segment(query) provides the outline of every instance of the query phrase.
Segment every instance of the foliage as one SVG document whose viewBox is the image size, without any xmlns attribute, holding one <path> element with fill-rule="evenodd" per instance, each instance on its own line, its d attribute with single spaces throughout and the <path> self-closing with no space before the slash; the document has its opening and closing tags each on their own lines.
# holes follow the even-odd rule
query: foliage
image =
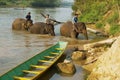
<svg viewBox="0 0 120 80">
<path fill-rule="evenodd" d="M 80 18 L 81 21 L 86 22 L 96 22 L 101 19 L 102 15 L 106 12 L 106 8 L 105 8 L 107 4 L 104 2 L 100 2 L 102 3 L 95 2 L 95 4 L 91 4 L 91 5 L 87 3 L 87 6 L 85 8 L 87 9 L 81 9 L 84 11 Z M 88 6 L 89 5 L 91 6 Z"/>
<path fill-rule="evenodd" d="M 100 29 L 103 28 L 104 24 L 105 23 L 97 22 L 96 25 L 96 27 Z"/>
<path fill-rule="evenodd" d="M 119 20 L 120 22 L 120 13 L 119 15 L 120 7 L 120 1 L 118 0 L 73 0 L 75 1 L 73 7 L 71 8 L 75 11 L 79 10 L 81 13 L 79 19 L 81 21 L 87 23 L 95 23 L 97 29 L 98 28 L 105 30 L 104 29 L 104 27 L 106 23 L 109 23 L 111 27 L 109 32 L 110 32 L 111 35 L 120 32 L 120 30 L 118 26 L 120 26 L 120 25 L 118 25 Z M 111 12 L 111 13 L 108 12 L 112 11 Z M 104 15 L 108 14 L 107 15 L 107 16 Z"/>
<path fill-rule="evenodd" d="M 107 22 L 110 24 L 114 22 L 115 24 L 116 22 L 117 21 L 119 17 L 119 13 L 118 12 L 114 12 L 114 14 L 107 19 Z"/>
<path fill-rule="evenodd" d="M 73 10 L 77 11 L 77 7 L 78 6 L 74 5 L 72 7 Z"/>
<path fill-rule="evenodd" d="M 33 0 L 35 1 L 31 2 L 31 6 L 36 7 L 53 7 L 61 5 L 59 3 L 60 0 Z"/>
<path fill-rule="evenodd" d="M 24 7 L 26 6 L 37 7 L 52 7 L 59 6 L 60 5 L 60 1 L 62 0 L 0 0 L 0 5 L 14 6 L 18 6 L 22 7 L 20 6 Z"/>
<path fill-rule="evenodd" d="M 109 30 L 110 35 L 114 35 L 120 33 L 120 25 L 117 25 L 115 24 L 110 27 L 110 32 Z"/>
<path fill-rule="evenodd" d="M 6 5 L 6 3 L 1 1 L 0 4 L 0 6 Z"/>
</svg>

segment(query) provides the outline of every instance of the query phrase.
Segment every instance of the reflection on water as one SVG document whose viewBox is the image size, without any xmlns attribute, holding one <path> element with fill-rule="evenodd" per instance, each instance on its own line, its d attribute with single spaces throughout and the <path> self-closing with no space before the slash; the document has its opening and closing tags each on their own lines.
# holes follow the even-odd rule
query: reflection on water
<svg viewBox="0 0 120 80">
<path fill-rule="evenodd" d="M 12 69 L 11 68 L 16 66 L 16 65 L 21 63 L 22 62 L 23 62 L 33 56 L 37 54 L 48 47 L 52 45 L 59 40 L 54 40 L 54 37 L 47 37 L 46 35 L 46 38 L 44 38 L 39 35 L 34 35 L 33 33 L 33 35 L 23 32 L 24 33 L 20 32 L 21 33 L 15 32 L 13 35 L 12 33 L 11 37 L 1 36 L 0 39 L 1 37 L 0 42 L 1 40 L 0 49 L 1 53 L 0 54 L 0 73 L 6 72 L 8 69 Z M 8 35 L 10 36 L 9 34 Z"/>
<path fill-rule="evenodd" d="M 76 68 L 76 73 L 70 76 L 71 75 L 62 75 L 58 73 L 56 73 L 52 76 L 50 80 L 84 80 L 85 78 L 85 72 L 80 66 L 76 65 L 75 64 Z"/>
</svg>

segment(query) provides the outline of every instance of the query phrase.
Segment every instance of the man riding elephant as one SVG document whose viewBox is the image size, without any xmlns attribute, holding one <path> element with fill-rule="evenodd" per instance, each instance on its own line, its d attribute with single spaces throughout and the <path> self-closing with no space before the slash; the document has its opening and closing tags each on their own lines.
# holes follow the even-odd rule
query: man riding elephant
<svg viewBox="0 0 120 80">
<path fill-rule="evenodd" d="M 14 20 L 12 24 L 12 29 L 15 30 L 28 30 L 31 25 L 32 25 L 34 24 L 30 21 L 26 22 L 26 19 L 20 18 L 18 18 Z"/>
<path fill-rule="evenodd" d="M 12 24 L 12 29 L 15 30 L 29 30 L 29 27 L 33 25 L 33 21 L 31 19 L 31 13 L 29 11 L 25 18 L 27 19 L 19 18 L 15 19 L 13 23 Z"/>
<path fill-rule="evenodd" d="M 35 23 L 31 26 L 29 31 L 34 34 L 49 34 L 53 36 L 55 36 L 54 27 L 53 25 L 49 25 L 43 22 L 37 22 Z"/>
<path fill-rule="evenodd" d="M 26 26 L 26 30 L 27 28 L 28 30 L 31 25 L 29 24 L 34 22 L 31 20 L 31 12 L 27 12 L 29 13 L 26 15 L 26 24 L 30 26 Z"/>
<path fill-rule="evenodd" d="M 55 36 L 54 27 L 54 21 L 53 20 L 49 18 L 49 14 L 45 15 L 43 14 L 41 15 L 45 18 L 45 22 L 37 22 L 33 24 L 30 28 L 30 32 L 36 34 L 49 34 L 53 36 Z"/>
<path fill-rule="evenodd" d="M 78 21 L 78 14 L 74 14 L 74 17 L 72 19 L 73 27 L 73 31 L 76 30 L 77 32 L 77 25 L 76 25 Z"/>
<path fill-rule="evenodd" d="M 70 37 L 73 38 L 77 38 L 79 34 L 79 33 L 83 33 L 87 40 L 88 40 L 88 36 L 86 27 L 85 23 L 81 22 L 77 22 L 75 27 L 76 27 L 77 30 L 74 30 L 73 27 L 73 23 L 70 21 L 69 21 L 65 23 L 60 27 L 60 32 L 62 36 Z"/>
</svg>

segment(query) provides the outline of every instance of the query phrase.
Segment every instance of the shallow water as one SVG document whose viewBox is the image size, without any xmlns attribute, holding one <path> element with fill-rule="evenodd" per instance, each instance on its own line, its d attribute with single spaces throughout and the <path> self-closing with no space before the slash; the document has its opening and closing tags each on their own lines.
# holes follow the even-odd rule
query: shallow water
<svg viewBox="0 0 120 80">
<path fill-rule="evenodd" d="M 33 34 L 29 34 L 29 32 L 19 31 L 13 31 L 11 28 L 12 23 L 15 19 L 21 17 L 19 18 L 24 18 L 28 12 L 31 12 L 32 19 L 35 23 L 36 22 L 44 21 L 44 19 L 40 14 L 40 12 L 47 14 L 48 13 L 57 20 L 61 21 L 65 21 L 69 19 L 70 19 L 71 15 L 71 11 L 73 11 L 69 8 L 53 8 L 55 9 L 49 8 L 36 8 L 38 9 L 32 8 L 27 8 L 24 10 L 20 9 L 8 8 L 0 8 L 0 41 L 0 74 L 2 74 L 6 72 L 10 69 L 23 62 L 42 51 L 48 47 L 59 41 L 59 37 L 50 37 L 46 35 L 45 36 Z M 59 35 L 59 25 L 57 25 L 57 27 L 55 29 L 56 34 Z M 67 14 L 65 14 L 61 11 L 66 11 Z M 66 18 L 63 18 L 63 16 L 66 16 Z"/>
</svg>

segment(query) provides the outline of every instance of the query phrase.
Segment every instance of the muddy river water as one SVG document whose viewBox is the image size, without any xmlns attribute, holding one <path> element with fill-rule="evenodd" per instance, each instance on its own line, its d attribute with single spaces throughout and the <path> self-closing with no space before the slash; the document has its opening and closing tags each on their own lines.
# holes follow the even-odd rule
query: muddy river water
<svg viewBox="0 0 120 80">
<path fill-rule="evenodd" d="M 55 32 L 56 36 L 54 37 L 46 35 L 34 34 L 30 34 L 29 32 L 21 31 L 16 31 L 12 30 L 12 23 L 15 19 L 19 17 L 21 18 L 25 18 L 26 14 L 29 12 L 31 12 L 31 14 L 33 22 L 37 22 L 44 21 L 44 18 L 40 15 L 40 11 L 41 12 L 45 14 L 50 14 L 51 18 L 55 19 L 59 21 L 65 22 L 69 20 L 71 20 L 72 14 L 71 16 L 72 12 L 71 8 L 65 7 L 67 8 L 24 8 L 26 9 L 18 8 L 19 9 L 13 8 L 0 8 L 0 75 L 1 75 L 5 73 L 9 70 L 16 66 L 17 65 L 27 60 L 31 57 L 35 55 L 44 50 L 50 46 L 58 42 L 58 41 L 62 41 L 63 37 L 61 37 L 59 32 L 60 28 L 60 25 L 56 25 L 55 28 Z M 77 71 L 75 75 L 71 76 L 63 76 L 57 73 L 56 72 L 55 68 L 51 68 L 52 74 L 54 71 L 54 74 L 47 79 L 37 79 L 40 80 L 84 80 L 84 76 L 85 74 L 83 69 L 79 67 L 79 69 L 77 66 Z M 89 36 L 90 40 L 91 39 L 95 36 Z M 80 36 L 80 38 L 84 39 L 84 36 Z M 46 72 L 46 74 L 50 75 L 50 74 Z M 67 41 L 67 38 L 66 39 Z"/>
</svg>

